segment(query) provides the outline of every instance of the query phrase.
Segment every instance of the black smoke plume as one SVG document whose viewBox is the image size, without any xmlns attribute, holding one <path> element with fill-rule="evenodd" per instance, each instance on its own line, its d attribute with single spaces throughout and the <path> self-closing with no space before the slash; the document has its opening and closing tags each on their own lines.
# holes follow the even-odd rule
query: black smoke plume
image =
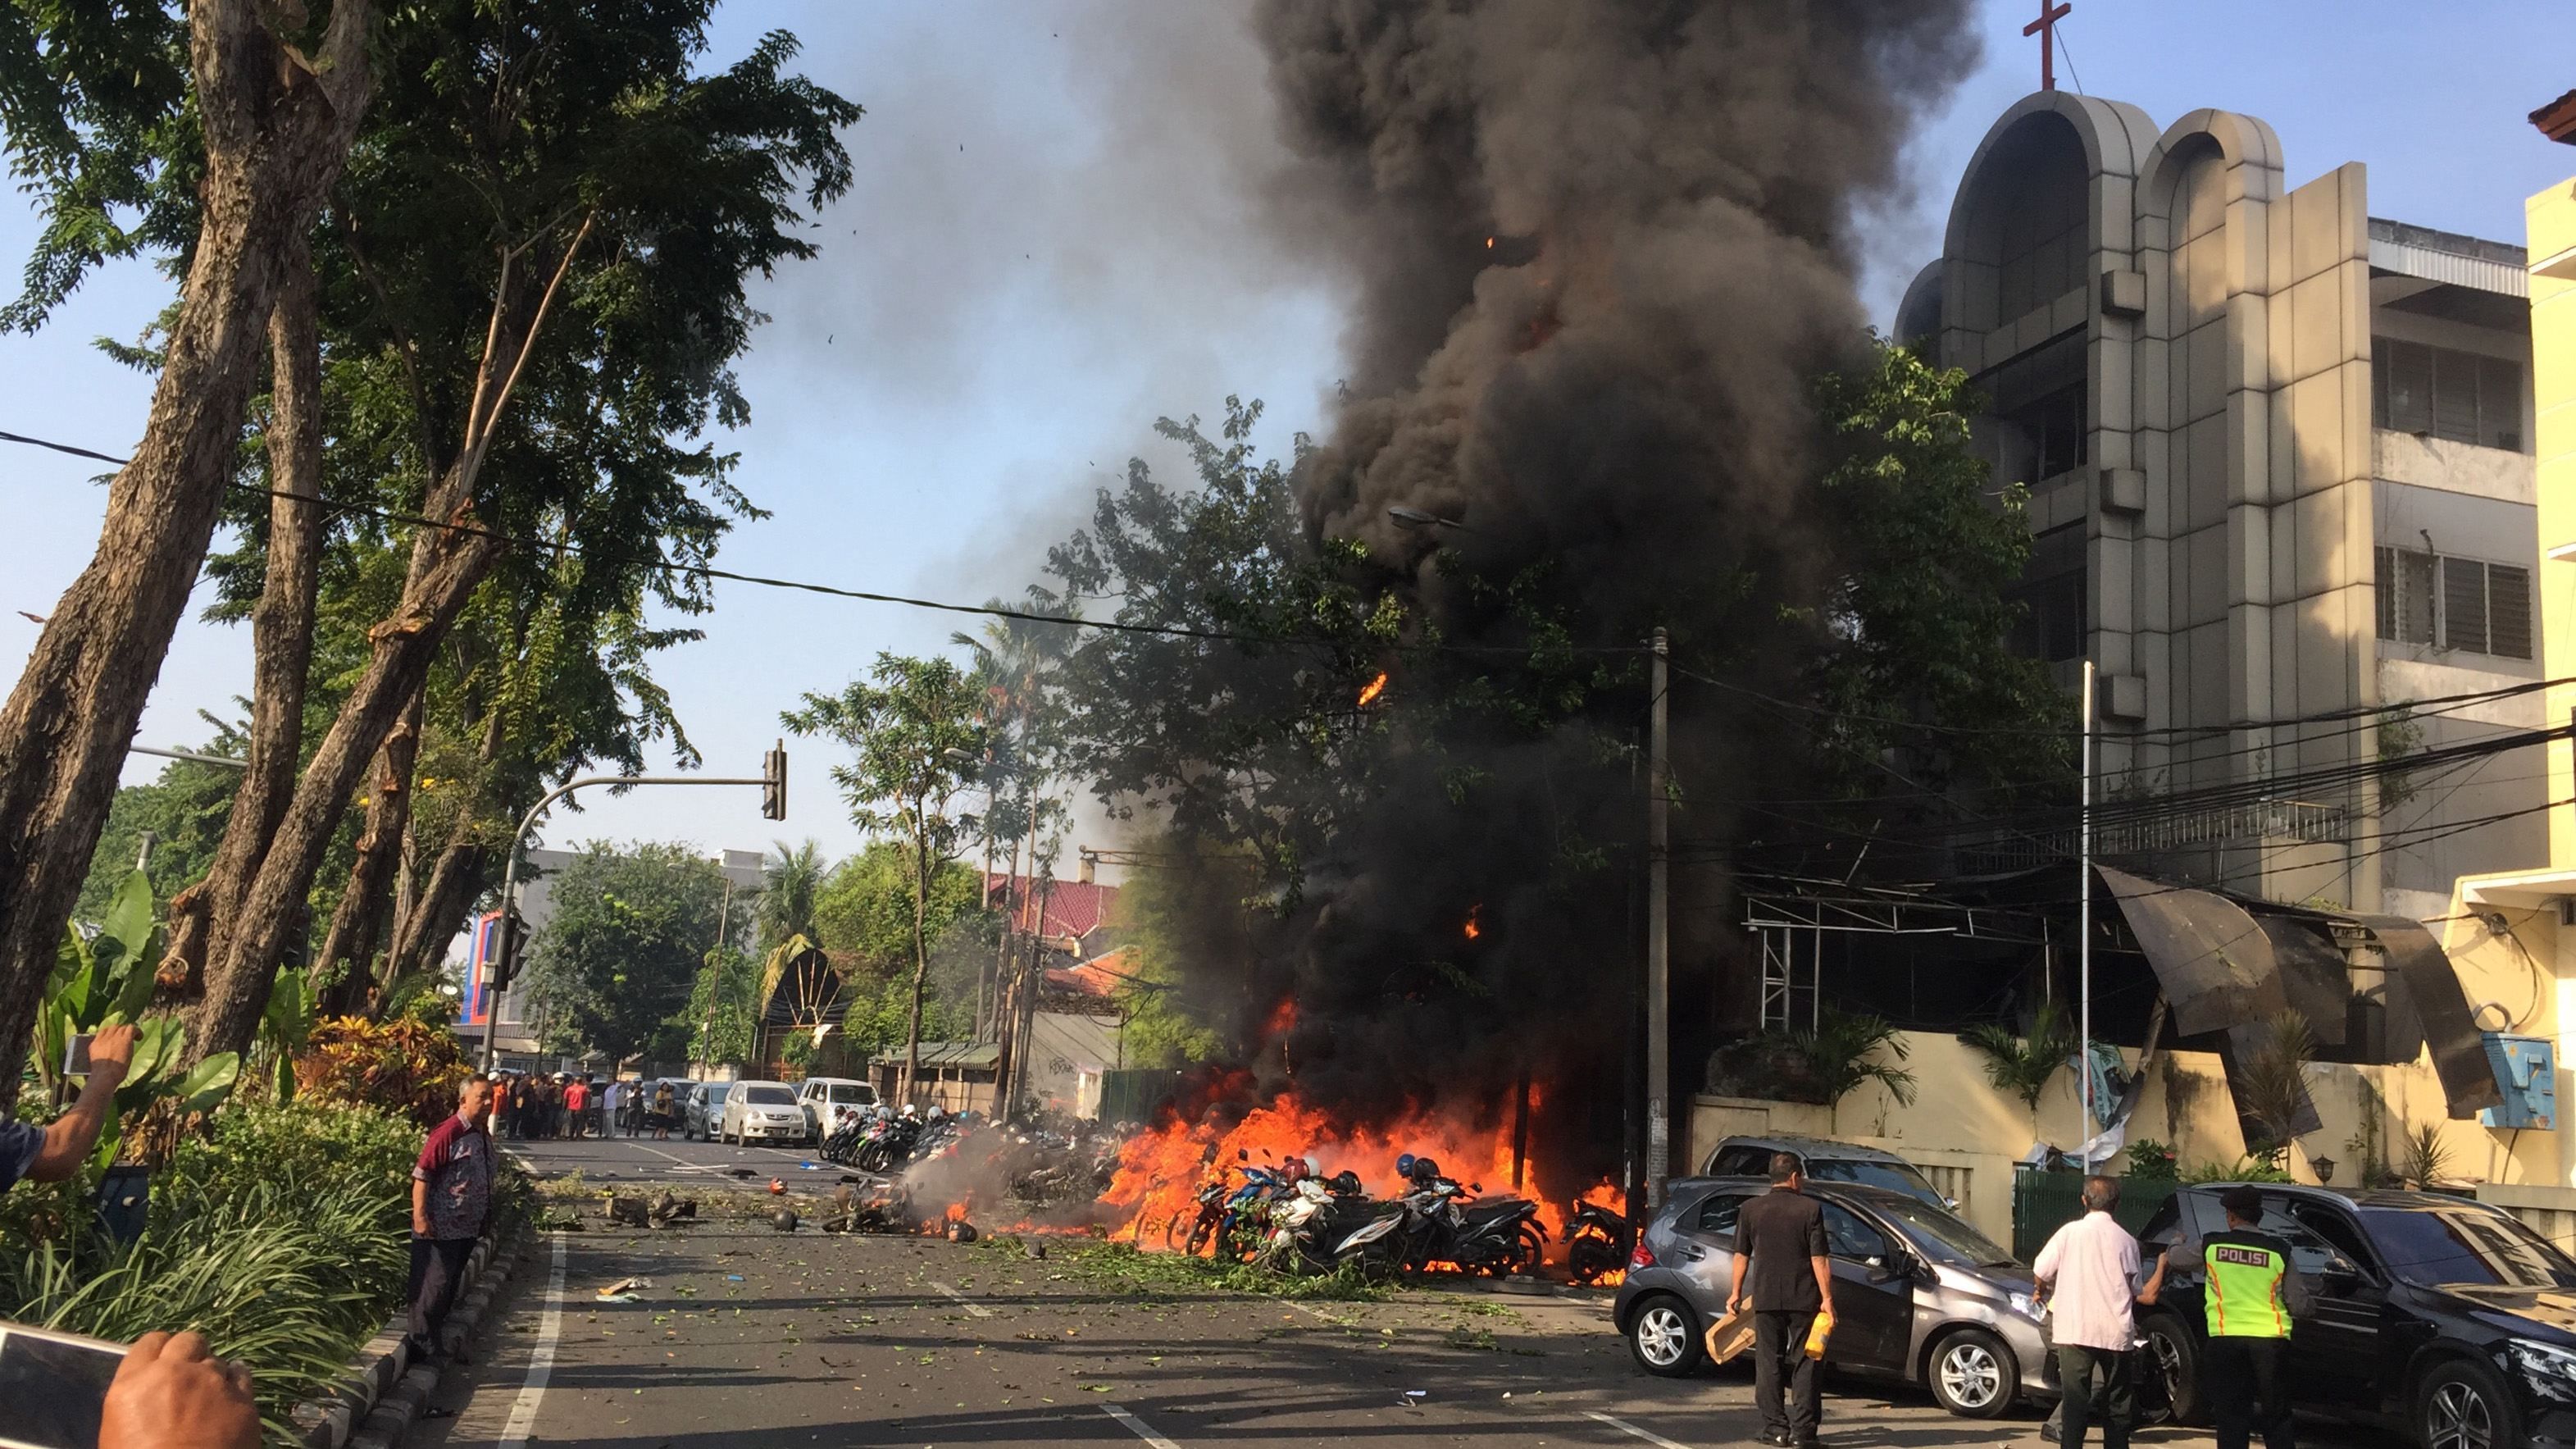
<svg viewBox="0 0 2576 1449">
<path fill-rule="evenodd" d="M 1540 1085 L 1540 1140 L 1608 1150 L 1559 1155 L 1559 1175 L 1616 1165 L 1616 1100 L 1636 966 L 1644 671 L 1634 650 L 1658 624 L 1672 627 L 1679 657 L 1778 689 L 1816 586 L 1806 518 L 1819 449 L 1811 380 L 1857 355 L 1866 334 L 1854 292 L 1856 208 L 1894 189 L 1907 130 L 1975 60 L 1963 0 L 1264 0 L 1255 14 L 1294 166 L 1279 184 L 1279 225 L 1346 270 L 1356 289 L 1343 405 L 1296 480 L 1311 539 L 1360 539 L 1417 621 L 1449 643 L 1441 679 L 1396 677 L 1389 707 L 1472 683 L 1476 646 L 1529 648 L 1533 600 L 1604 673 L 1585 703 L 1555 729 L 1451 725 L 1439 748 L 1384 761 L 1372 807 L 1342 819 L 1329 858 L 1312 863 L 1304 905 L 1260 934 L 1242 1007 L 1254 1036 L 1291 1000 L 1296 1024 L 1255 1058 L 1256 1085 L 1359 1115 L 1436 1103 L 1494 1118 L 1524 1072 Z M 1734 786 L 1792 752 L 1781 728 L 1702 695 L 1674 720 L 1680 832 L 1724 835 Z M 1702 859 L 1675 877 L 1676 1016 L 1685 1046 L 1754 1005 L 1718 968 L 1732 938 L 1722 859 Z M 1676 1093 L 1696 1084 L 1697 1057 L 1675 1051 Z M 1242 928 L 1222 909 L 1211 939 Z"/>
</svg>

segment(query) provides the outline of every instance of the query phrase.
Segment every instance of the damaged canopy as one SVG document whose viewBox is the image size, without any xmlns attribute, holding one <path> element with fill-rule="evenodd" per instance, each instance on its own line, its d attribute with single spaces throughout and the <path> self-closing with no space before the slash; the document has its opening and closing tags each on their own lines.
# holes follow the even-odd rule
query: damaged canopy
<svg viewBox="0 0 2576 1449">
<path fill-rule="evenodd" d="M 2329 918 L 2366 928 L 2389 961 L 2391 1018 L 2408 1029 L 2390 1033 L 2404 1060 L 2415 1057 L 2412 1027 L 2419 1023 L 2454 1119 L 2500 1104 L 2500 1094 L 2457 974 L 2440 946 L 2420 923 L 2407 918 L 2314 912 L 2256 914 L 2227 896 L 2098 867 L 2169 1002 L 2176 1027 L 2184 1035 L 2232 1033 L 2228 1045 L 2240 1054 L 2254 1045 L 2243 1033 L 2284 1010 L 2296 1010 L 2322 1045 L 2344 1045 L 2352 981 L 2342 952 L 2315 922 Z"/>
</svg>

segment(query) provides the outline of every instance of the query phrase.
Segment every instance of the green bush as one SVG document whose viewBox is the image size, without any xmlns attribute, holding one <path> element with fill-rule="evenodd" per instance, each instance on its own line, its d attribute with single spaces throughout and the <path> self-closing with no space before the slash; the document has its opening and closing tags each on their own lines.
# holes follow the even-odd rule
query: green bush
<svg viewBox="0 0 2576 1449">
<path fill-rule="evenodd" d="M 293 1404 L 335 1382 L 357 1347 L 378 1331 L 398 1304 L 408 1263 L 409 1169 L 418 1151 L 421 1129 L 383 1112 L 302 1105 L 237 1104 L 213 1117 L 211 1138 L 187 1138 L 154 1182 L 151 1220 L 143 1237 L 128 1248 L 105 1243 L 89 1230 L 86 1192 L 76 1183 L 7 1203 L 9 1217 L 42 1213 L 56 1230 L 13 1237 L 0 1224 L 0 1317 L 122 1341 L 156 1329 L 192 1328 L 207 1335 L 215 1352 L 251 1365 L 272 1442 L 288 1442 L 285 1417 Z M 521 1174 L 506 1170 L 495 1190 L 523 1198 L 527 1189 Z"/>
</svg>

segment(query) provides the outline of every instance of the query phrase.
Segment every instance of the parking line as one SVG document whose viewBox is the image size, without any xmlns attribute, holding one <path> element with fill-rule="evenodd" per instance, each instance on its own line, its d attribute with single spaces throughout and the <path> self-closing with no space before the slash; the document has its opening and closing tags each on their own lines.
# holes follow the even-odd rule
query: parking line
<svg viewBox="0 0 2576 1449">
<path fill-rule="evenodd" d="M 1156 1449 L 1181 1449 L 1175 1442 L 1156 1433 L 1151 1428 L 1121 1405 L 1113 1403 L 1105 1403 L 1101 1406 L 1104 1411 L 1123 1425 L 1136 1437 Z"/>
<path fill-rule="evenodd" d="M 964 1307 L 970 1316 L 977 1318 L 989 1318 L 993 1316 L 990 1309 L 969 1299 L 955 1287 L 932 1279 L 929 1285 Z"/>
<path fill-rule="evenodd" d="M 562 1318 L 562 1299 L 566 1273 L 566 1238 L 560 1232 L 552 1234 L 552 1262 L 537 1342 L 532 1349 L 525 1379 L 507 1420 L 498 1449 L 524 1446 L 533 1434 L 537 1415 L 550 1379 Z"/>
<path fill-rule="evenodd" d="M 1636 1425 L 1600 1411 L 1584 1411 L 1586 1416 L 1617 1429 L 1636 1438 L 1658 1446 L 1662 1449 L 1688 1449 L 1688 1447 L 1650 1432 Z"/>
</svg>

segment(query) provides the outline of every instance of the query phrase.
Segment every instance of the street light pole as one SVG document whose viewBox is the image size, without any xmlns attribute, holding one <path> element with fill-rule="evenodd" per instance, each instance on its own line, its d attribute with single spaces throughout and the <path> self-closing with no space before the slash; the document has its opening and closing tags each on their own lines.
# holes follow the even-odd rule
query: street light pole
<svg viewBox="0 0 2576 1449">
<path fill-rule="evenodd" d="M 579 778 L 546 793 L 523 817 L 510 841 L 501 893 L 502 935 L 506 942 L 516 915 L 516 889 L 522 842 L 534 823 L 555 801 L 582 788 L 594 786 L 665 785 L 730 786 L 770 786 L 770 777 L 736 778 L 595 776 Z M 497 1056 L 497 1036 L 509 983 L 506 979 L 497 985 L 489 1005 L 481 1067 L 482 1074 L 490 1075 Z"/>
<path fill-rule="evenodd" d="M 2094 1136 L 2094 1112 L 2090 1022 L 2092 976 L 2090 966 L 2092 949 L 2091 908 L 2093 827 L 2092 812 L 2095 696 L 2095 664 L 2089 657 L 2083 662 L 2081 698 L 2079 890 L 2079 1072 L 2082 1112 L 2077 1141 L 2084 1171 L 2091 1171 L 2091 1153 L 2084 1145 Z"/>
<path fill-rule="evenodd" d="M 1646 1182 L 1649 1208 L 1662 1206 L 1670 1163 L 1670 1112 L 1668 912 L 1668 634 L 1660 626 L 1653 631 L 1650 682 L 1650 753 L 1648 779 L 1648 882 L 1646 964 L 1647 1029 L 1647 1107 Z"/>
</svg>

